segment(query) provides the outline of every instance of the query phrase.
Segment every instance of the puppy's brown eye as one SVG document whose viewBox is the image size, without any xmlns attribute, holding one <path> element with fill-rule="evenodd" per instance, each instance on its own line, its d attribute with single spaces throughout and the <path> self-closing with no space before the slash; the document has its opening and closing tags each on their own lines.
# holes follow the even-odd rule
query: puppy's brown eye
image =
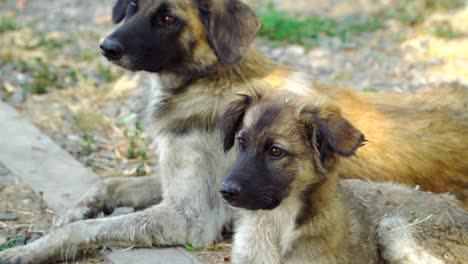
<svg viewBox="0 0 468 264">
<path fill-rule="evenodd" d="M 279 159 L 277 158 L 282 158 L 284 155 L 284 151 L 281 149 L 277 147 L 273 146 L 269 149 L 269 151 L 270 155 L 274 158 Z"/>
<path fill-rule="evenodd" d="M 172 25 L 176 23 L 177 21 L 176 19 L 169 15 L 164 15 L 162 18 L 162 23 L 166 25 Z"/>
</svg>

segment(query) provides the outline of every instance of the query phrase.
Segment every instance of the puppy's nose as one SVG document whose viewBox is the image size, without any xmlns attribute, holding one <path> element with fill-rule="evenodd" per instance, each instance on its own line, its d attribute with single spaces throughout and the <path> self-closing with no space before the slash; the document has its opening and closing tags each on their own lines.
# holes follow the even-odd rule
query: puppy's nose
<svg viewBox="0 0 468 264">
<path fill-rule="evenodd" d="M 220 188 L 220 192 L 223 198 L 228 202 L 233 201 L 239 196 L 241 188 L 238 185 L 230 183 L 223 183 Z"/>
<path fill-rule="evenodd" d="M 118 42 L 114 40 L 109 39 L 105 39 L 100 45 L 101 51 L 104 56 L 109 59 L 114 60 L 118 59 L 122 57 L 125 51 L 123 45 Z"/>
</svg>

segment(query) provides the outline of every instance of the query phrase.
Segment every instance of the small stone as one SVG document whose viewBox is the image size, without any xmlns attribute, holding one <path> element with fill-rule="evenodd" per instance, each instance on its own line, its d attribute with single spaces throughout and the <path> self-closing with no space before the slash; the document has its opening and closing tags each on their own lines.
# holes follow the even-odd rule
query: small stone
<svg viewBox="0 0 468 264">
<path fill-rule="evenodd" d="M 0 213 L 0 221 L 13 221 L 18 219 L 17 215 L 14 213 Z"/>
<path fill-rule="evenodd" d="M 271 52 L 271 56 L 273 59 L 277 59 L 281 57 L 283 53 L 283 50 L 281 48 L 277 48 L 272 51 Z"/>
<path fill-rule="evenodd" d="M 111 117 L 118 117 L 121 111 L 120 111 L 121 109 L 116 105 L 108 105 L 104 110 L 104 114 Z"/>
<path fill-rule="evenodd" d="M 353 50 L 358 48 L 358 44 L 356 43 L 351 42 L 347 42 L 342 44 L 342 48 L 346 50 Z"/>
<path fill-rule="evenodd" d="M 67 139 L 74 142 L 79 142 L 81 141 L 81 137 L 79 135 L 75 134 L 69 134 L 68 136 L 67 134 Z"/>
<path fill-rule="evenodd" d="M 296 56 L 301 56 L 305 54 L 305 48 L 301 46 L 297 45 L 292 45 L 288 47 L 287 47 L 284 52 L 289 55 Z"/>
<path fill-rule="evenodd" d="M 25 100 L 25 96 L 23 90 L 24 89 L 16 89 L 12 96 L 10 98 L 10 102 L 14 104 L 20 104 L 24 102 Z"/>
<path fill-rule="evenodd" d="M 439 58 L 430 58 L 426 60 L 426 63 L 430 65 L 435 66 L 443 64 L 444 60 L 443 62 L 443 59 Z"/>
<path fill-rule="evenodd" d="M 31 243 L 40 238 L 41 238 L 41 235 L 37 234 L 32 234 L 28 240 L 27 239 L 27 244 Z"/>
</svg>

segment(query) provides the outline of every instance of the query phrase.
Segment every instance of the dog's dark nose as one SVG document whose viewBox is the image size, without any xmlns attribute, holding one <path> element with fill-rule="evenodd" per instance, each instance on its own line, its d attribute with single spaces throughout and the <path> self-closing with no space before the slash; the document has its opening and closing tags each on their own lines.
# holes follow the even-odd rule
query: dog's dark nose
<svg viewBox="0 0 468 264">
<path fill-rule="evenodd" d="M 230 183 L 223 183 L 220 188 L 220 192 L 223 198 L 228 202 L 233 201 L 239 196 L 241 188 L 238 185 Z"/>
<path fill-rule="evenodd" d="M 114 40 L 109 39 L 105 39 L 100 45 L 101 51 L 104 56 L 109 59 L 114 60 L 121 58 L 123 55 L 125 50 L 122 44 Z"/>
</svg>

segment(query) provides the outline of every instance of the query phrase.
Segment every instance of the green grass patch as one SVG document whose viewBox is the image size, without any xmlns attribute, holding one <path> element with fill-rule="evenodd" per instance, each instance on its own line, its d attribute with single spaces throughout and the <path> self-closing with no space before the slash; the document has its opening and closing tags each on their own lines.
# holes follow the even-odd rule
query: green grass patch
<svg viewBox="0 0 468 264">
<path fill-rule="evenodd" d="M 16 237 L 10 240 L 2 245 L 0 245 L 0 251 L 2 251 L 15 247 L 20 240 L 21 240 L 21 236 L 16 236 Z"/>
<path fill-rule="evenodd" d="M 0 15 L 0 32 L 12 31 L 16 30 L 20 28 L 20 26 L 15 17 L 11 16 Z"/>
<path fill-rule="evenodd" d="M 140 176 L 139 177 L 143 176 L 147 176 L 147 173 L 145 168 L 144 165 L 140 165 L 139 167 L 138 165 L 136 172 L 136 176 Z"/>
<path fill-rule="evenodd" d="M 91 154 L 93 151 L 93 147 L 94 143 L 95 143 L 93 138 L 90 134 L 86 133 L 85 132 L 82 136 L 82 138 L 83 142 L 80 145 L 82 153 L 87 156 Z M 89 167 L 90 166 L 92 166 L 92 162 L 88 163 L 89 160 L 88 160 L 86 165 Z M 89 163 L 89 166 L 88 165 Z"/>
<path fill-rule="evenodd" d="M 43 94 L 47 93 L 47 88 L 56 84 L 59 78 L 56 70 L 51 67 L 45 62 L 41 59 L 39 57 L 36 61 L 35 70 L 33 73 L 33 77 L 34 79 L 31 88 L 32 92 L 36 94 Z"/>
<path fill-rule="evenodd" d="M 439 21 L 435 21 L 428 30 L 428 34 L 429 33 L 435 36 L 446 39 L 453 39 L 458 38 L 464 35 L 463 33 L 458 31 L 454 29 L 450 22 L 446 20 L 441 20 Z"/>
<path fill-rule="evenodd" d="M 88 167 L 92 167 L 93 165 L 93 164 L 92 160 L 89 159 L 85 161 L 85 166 Z"/>
<path fill-rule="evenodd" d="M 32 76 L 31 80 L 24 84 L 25 91 L 29 94 L 46 94 L 50 88 L 64 88 L 78 82 L 79 76 L 78 70 L 69 66 L 62 66 L 58 67 L 46 61 L 39 57 L 27 60 L 20 58 L 6 57 L 4 58 L 0 58 L 0 62 L 13 65 L 12 70 L 18 71 Z M 4 75 L 9 73 L 0 71 L 0 78 Z"/>
<path fill-rule="evenodd" d="M 76 60 L 86 62 L 90 62 L 99 57 L 101 55 L 94 49 L 88 48 L 84 48 L 86 49 L 79 50 L 73 54 L 73 56 Z"/>
<path fill-rule="evenodd" d="M 135 124 L 135 129 L 132 131 L 127 131 L 126 130 L 125 135 L 127 138 L 129 143 L 126 155 L 128 159 L 133 160 L 138 159 L 142 160 L 146 160 L 147 156 L 147 146 L 144 144 L 146 143 L 142 136 L 143 131 L 141 125 L 139 121 L 138 120 Z M 141 176 L 143 175 L 139 175 L 137 176 Z"/>
<path fill-rule="evenodd" d="M 42 38 L 40 44 L 39 42 L 40 47 L 46 49 L 46 50 L 50 50 L 59 49 L 63 47 L 70 42 L 66 40 L 54 39 L 52 39 Z"/>
<path fill-rule="evenodd" d="M 264 24 L 259 35 L 276 42 L 284 42 L 302 45 L 308 47 L 320 44 L 332 37 L 337 37 L 343 42 L 349 41 L 350 38 L 354 37 L 366 32 L 372 32 L 382 27 L 388 19 L 395 19 L 406 25 L 415 25 L 420 24 L 429 13 L 438 11 L 445 12 L 460 8 L 466 4 L 464 0 L 398 0 L 395 4 L 389 7 L 385 8 L 379 13 L 373 16 L 348 16 L 340 19 L 324 16 L 305 16 L 307 17 L 294 16 L 282 11 L 277 10 L 272 3 L 261 7 L 256 11 Z M 434 27 L 433 34 L 445 38 L 454 38 L 459 36 L 459 33 L 452 29 L 449 24 L 441 24 Z"/>
<path fill-rule="evenodd" d="M 381 27 L 383 21 L 378 17 L 349 16 L 342 19 L 337 19 L 329 17 L 316 16 L 302 17 L 294 17 L 276 9 L 273 3 L 261 8 L 257 12 L 263 22 L 263 26 L 260 32 L 260 35 L 274 41 L 283 41 L 303 45 L 307 47 L 319 44 L 325 39 L 331 37 L 339 37 L 343 42 L 348 40 L 350 37 L 359 35 L 365 32 L 373 31 Z"/>
<path fill-rule="evenodd" d="M 460 8 L 466 5 L 466 0 L 398 0 L 396 4 L 383 10 L 383 14 L 385 18 L 389 19 L 396 19 L 404 24 L 409 25 L 416 25 L 422 23 L 429 13 L 437 11 L 441 12 L 445 12 Z"/>
<path fill-rule="evenodd" d="M 196 248 L 191 244 L 186 244 L 185 247 L 187 251 L 194 251 Z"/>
<path fill-rule="evenodd" d="M 116 79 L 117 77 L 118 76 L 113 73 L 111 66 L 107 65 L 102 65 L 100 62 L 97 66 L 97 68 L 98 76 L 107 82 L 110 82 Z"/>
<path fill-rule="evenodd" d="M 371 87 L 364 87 L 362 90 L 363 92 L 368 93 L 378 93 L 379 91 L 378 89 Z"/>
</svg>

